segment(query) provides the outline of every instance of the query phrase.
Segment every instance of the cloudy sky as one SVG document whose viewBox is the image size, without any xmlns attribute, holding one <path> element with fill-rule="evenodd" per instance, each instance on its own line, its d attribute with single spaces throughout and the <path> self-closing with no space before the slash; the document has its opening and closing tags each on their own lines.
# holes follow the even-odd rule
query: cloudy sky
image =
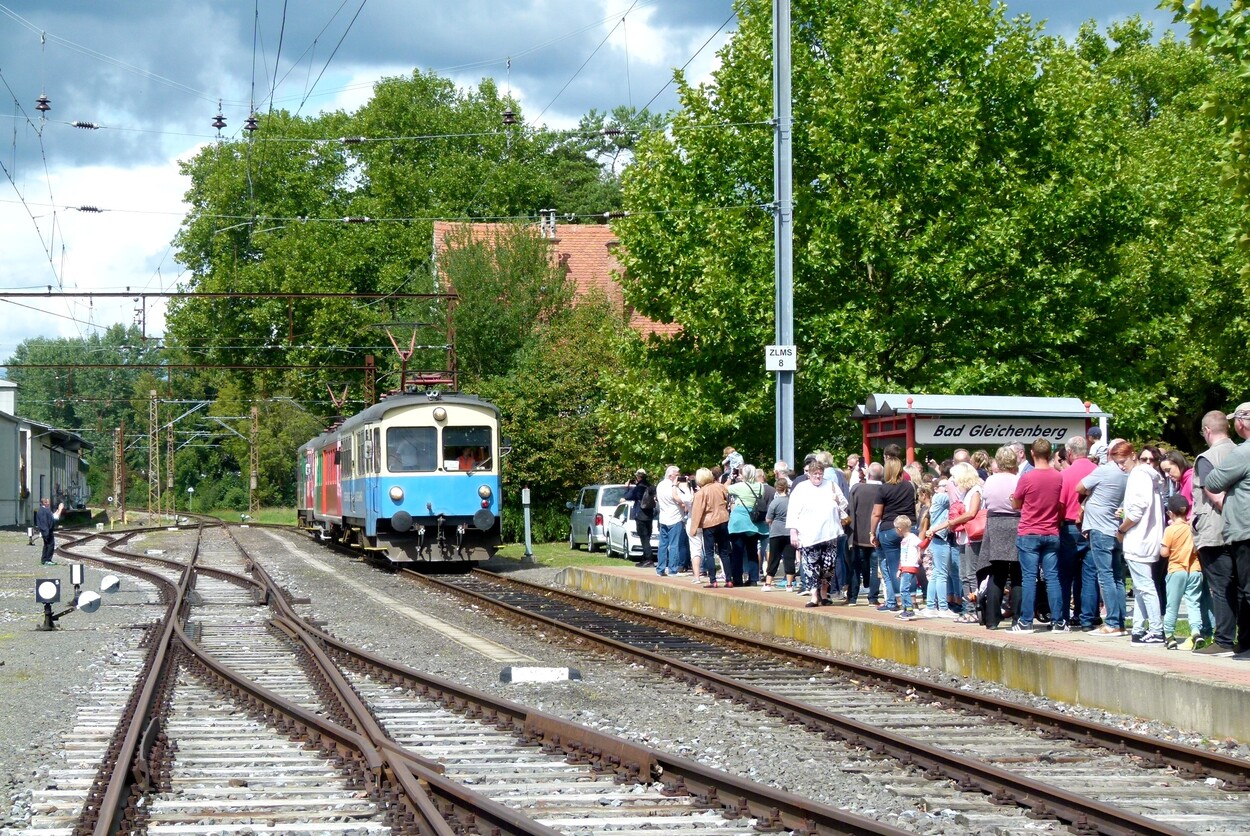
<svg viewBox="0 0 1250 836">
<path fill-rule="evenodd" d="M 469 86 L 490 75 L 520 99 L 525 116 L 556 127 L 572 124 L 586 111 L 624 104 L 643 105 L 664 88 L 674 68 L 688 63 L 692 78 L 705 77 L 715 65 L 715 52 L 735 28 L 731 0 L 464 0 L 450 3 L 379 0 L 0 0 L 0 291 L 128 292 L 174 290 L 182 275 L 169 246 L 184 211 L 180 198 L 187 187 L 176 166 L 215 136 L 210 124 L 221 100 L 229 135 L 236 135 L 252 105 L 262 112 L 272 106 L 306 114 L 362 105 L 378 77 L 431 69 Z M 84 336 L 97 327 L 137 321 L 134 300 L 32 299 L 0 296 L 0 361 L 30 336 Z M 1069 37 L 1089 18 L 1102 25 L 1138 13 L 1162 31 L 1171 20 L 1149 0 L 1008 0 L 1008 12 L 1047 21 L 1046 31 Z M 147 309 L 147 333 L 159 336 L 163 325 L 161 304 Z M 676 105 L 670 88 L 651 107 L 661 111 Z M 42 93 L 52 104 L 43 123 L 35 106 Z M 75 121 L 99 124 L 98 131 L 70 126 Z"/>
</svg>

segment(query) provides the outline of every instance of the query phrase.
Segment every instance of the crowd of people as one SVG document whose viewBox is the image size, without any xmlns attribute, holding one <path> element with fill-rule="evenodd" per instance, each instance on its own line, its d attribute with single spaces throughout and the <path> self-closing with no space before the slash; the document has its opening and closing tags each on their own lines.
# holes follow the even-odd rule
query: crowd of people
<svg viewBox="0 0 1250 836">
<path fill-rule="evenodd" d="M 1121 439 L 1103 440 L 1097 427 L 1055 448 L 1047 439 L 1006 445 L 995 451 L 956 449 L 950 460 L 904 463 L 899 445 L 886 446 L 881 461 L 865 463 L 852 454 L 839 469 L 825 450 L 810 454 L 797 472 L 779 460 L 770 473 L 748 463 L 730 446 L 719 466 L 699 469 L 691 478 L 672 465 L 654 487 L 640 470 L 624 497 L 632 501 L 645 561 L 660 575 L 691 575 L 693 583 L 730 588 L 754 586 L 804 595 L 808 607 L 867 604 L 902 619 L 935 618 L 1015 632 L 1080 630 L 1105 638 L 1129 637 L 1131 643 L 1219 656 L 1250 651 L 1250 440 L 1236 444 L 1231 434 L 1250 439 L 1250 401 L 1229 415 L 1214 410 L 1203 417 L 1201 431 L 1207 447 L 1192 463 L 1183 453 Z M 653 560 L 650 551 L 651 526 L 659 522 L 659 549 Z M 1181 602 L 1185 605 L 1188 634 L 1177 632 Z"/>
</svg>

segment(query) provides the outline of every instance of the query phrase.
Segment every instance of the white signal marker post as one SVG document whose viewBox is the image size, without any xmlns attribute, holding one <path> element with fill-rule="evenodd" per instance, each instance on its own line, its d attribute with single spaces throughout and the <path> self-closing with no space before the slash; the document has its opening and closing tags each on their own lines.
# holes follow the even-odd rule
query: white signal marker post
<svg viewBox="0 0 1250 836">
<path fill-rule="evenodd" d="M 766 347 L 765 360 L 766 371 L 775 372 L 795 372 L 797 360 L 797 351 L 795 345 L 771 345 Z"/>
<path fill-rule="evenodd" d="M 522 501 L 524 516 L 524 527 L 525 549 L 522 562 L 524 564 L 533 564 L 533 556 L 531 538 L 531 512 L 530 505 L 531 501 L 530 490 L 527 486 L 522 489 Z"/>
</svg>

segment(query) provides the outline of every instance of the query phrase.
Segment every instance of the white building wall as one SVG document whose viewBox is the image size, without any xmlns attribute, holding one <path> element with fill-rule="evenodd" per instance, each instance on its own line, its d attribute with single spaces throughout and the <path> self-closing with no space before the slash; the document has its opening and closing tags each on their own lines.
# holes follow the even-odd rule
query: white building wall
<svg viewBox="0 0 1250 836">
<path fill-rule="evenodd" d="M 21 499 L 20 460 L 20 434 L 17 420 L 10 415 L 0 414 L 0 526 L 25 526 Z"/>
</svg>

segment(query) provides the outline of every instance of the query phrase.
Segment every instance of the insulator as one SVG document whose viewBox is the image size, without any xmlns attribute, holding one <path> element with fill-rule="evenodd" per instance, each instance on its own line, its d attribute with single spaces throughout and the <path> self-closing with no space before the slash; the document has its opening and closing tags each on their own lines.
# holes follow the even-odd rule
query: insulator
<svg viewBox="0 0 1250 836">
<path fill-rule="evenodd" d="M 101 213 L 103 210 L 95 206 L 89 205 L 85 205 L 77 207 L 78 211 L 82 212 L 95 213 Z"/>
<path fill-rule="evenodd" d="M 615 219 L 628 217 L 629 213 L 625 211 L 609 211 L 604 213 L 605 220 Z"/>
<path fill-rule="evenodd" d="M 70 123 L 72 127 L 83 129 L 98 130 L 100 126 L 95 123 L 87 121 L 75 121 Z"/>
<path fill-rule="evenodd" d="M 226 127 L 227 123 L 222 112 L 222 104 L 219 99 L 218 113 L 216 115 L 214 121 L 210 124 L 219 131 Z"/>
<path fill-rule="evenodd" d="M 250 133 L 255 131 L 259 128 L 257 114 L 253 113 L 245 120 L 244 129 Z"/>
<path fill-rule="evenodd" d="M 46 95 L 42 94 L 37 99 L 36 109 L 42 113 L 45 113 L 51 110 L 50 100 Z"/>
<path fill-rule="evenodd" d="M 342 137 L 340 140 L 343 145 L 356 145 L 365 142 L 365 137 L 359 136 L 354 137 Z"/>
<path fill-rule="evenodd" d="M 368 223 L 371 219 L 366 216 L 348 216 L 343 218 L 344 223 Z"/>
<path fill-rule="evenodd" d="M 504 111 L 502 119 L 504 126 L 512 126 L 518 123 L 514 112 L 510 108 Z"/>
<path fill-rule="evenodd" d="M 619 127 L 610 127 L 603 130 L 602 134 L 607 137 L 617 137 L 624 134 L 624 130 Z"/>
</svg>

